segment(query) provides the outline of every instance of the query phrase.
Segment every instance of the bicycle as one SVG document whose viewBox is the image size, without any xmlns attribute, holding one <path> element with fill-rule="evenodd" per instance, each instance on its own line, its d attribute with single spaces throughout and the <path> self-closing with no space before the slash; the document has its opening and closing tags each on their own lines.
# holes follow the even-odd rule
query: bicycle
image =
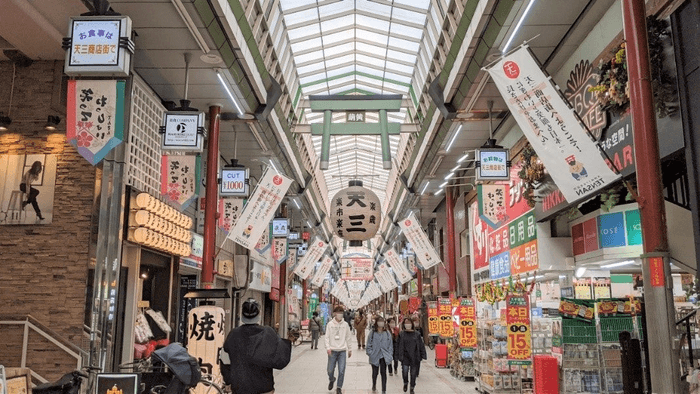
<svg viewBox="0 0 700 394">
<path fill-rule="evenodd" d="M 428 347 L 432 350 L 434 350 L 437 343 L 439 343 L 439 337 L 436 335 L 429 335 Z"/>
<path fill-rule="evenodd" d="M 295 327 L 291 327 L 288 331 L 288 335 L 287 339 L 291 342 L 294 347 L 300 346 L 303 341 L 302 340 L 301 333 L 299 329 Z"/>
</svg>

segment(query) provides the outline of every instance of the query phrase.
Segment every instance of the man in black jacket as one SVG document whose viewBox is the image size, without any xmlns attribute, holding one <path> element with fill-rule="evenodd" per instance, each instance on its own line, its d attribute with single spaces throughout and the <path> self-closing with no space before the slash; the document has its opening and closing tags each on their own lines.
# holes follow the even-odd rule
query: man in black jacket
<svg viewBox="0 0 700 394">
<path fill-rule="evenodd" d="M 273 369 L 282 369 L 290 363 L 292 345 L 289 340 L 280 338 L 272 328 L 259 325 L 259 306 L 255 299 L 249 298 L 242 306 L 242 320 L 243 325 L 231 331 L 226 339 L 221 356 L 221 370 L 225 383 L 230 385 L 233 394 L 262 394 L 274 392 L 274 384 Z"/>
</svg>

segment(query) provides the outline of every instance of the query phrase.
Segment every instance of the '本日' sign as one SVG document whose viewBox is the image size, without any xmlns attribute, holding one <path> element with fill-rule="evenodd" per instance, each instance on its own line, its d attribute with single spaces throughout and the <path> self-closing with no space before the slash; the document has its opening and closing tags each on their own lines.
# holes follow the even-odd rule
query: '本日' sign
<svg viewBox="0 0 700 394">
<path fill-rule="evenodd" d="M 195 201 L 198 194 L 200 185 L 197 181 L 200 176 L 200 157 L 192 155 L 163 155 L 161 163 L 161 192 L 169 201 L 179 205 L 181 211 L 188 207 L 191 202 Z"/>
<path fill-rule="evenodd" d="M 403 234 L 412 246 L 418 261 L 424 270 L 432 267 L 441 262 L 441 261 L 436 251 L 425 232 L 422 228 L 419 221 L 411 211 L 408 217 L 399 222 L 399 227 L 403 230 Z"/>
<path fill-rule="evenodd" d="M 523 296 L 515 296 L 511 295 L 506 298 L 506 308 L 507 344 L 508 353 L 507 358 L 510 364 L 526 365 L 531 364 L 532 349 L 532 345 L 530 321 L 530 310 L 529 297 L 525 295 Z"/>
<path fill-rule="evenodd" d="M 596 145 L 587 134 L 573 112 L 561 97 L 552 82 L 542 71 L 534 59 L 527 46 L 522 47 L 503 58 L 487 70 L 495 83 L 518 124 L 566 199 L 570 201 L 577 201 L 600 189 L 608 186 L 620 177 L 609 169 Z"/>
<path fill-rule="evenodd" d="M 439 325 L 440 327 L 439 332 L 440 336 L 444 337 L 449 338 L 453 337 L 454 333 L 453 319 L 452 314 L 452 302 L 450 298 L 444 297 L 438 297 L 438 303 Z"/>
<path fill-rule="evenodd" d="M 438 306 L 436 301 L 428 301 L 426 303 L 428 311 L 428 330 L 430 335 L 440 335 L 440 319 L 438 311 Z"/>
<path fill-rule="evenodd" d="M 477 346 L 476 310 L 474 300 L 473 298 L 460 298 L 459 313 L 459 333 L 460 347 L 464 349 L 475 349 Z"/>
</svg>

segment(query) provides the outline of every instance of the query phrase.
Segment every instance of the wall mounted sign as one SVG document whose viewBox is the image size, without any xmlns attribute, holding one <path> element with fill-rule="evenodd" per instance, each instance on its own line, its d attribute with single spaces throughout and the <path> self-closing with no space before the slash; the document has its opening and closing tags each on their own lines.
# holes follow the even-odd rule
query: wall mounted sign
<svg viewBox="0 0 700 394">
<path fill-rule="evenodd" d="M 334 233 L 346 240 L 366 240 L 372 238 L 378 231 L 381 219 L 381 204 L 375 193 L 369 189 L 362 187 L 362 183 L 358 181 L 351 181 L 350 186 L 337 192 L 331 200 L 330 219 L 334 229 Z"/>
<path fill-rule="evenodd" d="M 118 76 L 125 77 L 129 75 L 131 56 L 134 52 L 134 45 L 131 39 L 131 19 L 126 16 L 90 16 L 88 17 L 72 17 L 69 26 L 68 37 L 63 39 L 63 48 L 67 51 L 64 68 L 65 74 L 72 76 Z"/>
<path fill-rule="evenodd" d="M 249 193 L 249 169 L 245 168 L 228 168 L 224 167 L 221 171 L 220 177 L 221 179 L 219 194 L 223 196 L 248 197 Z"/>
<path fill-rule="evenodd" d="M 637 204 L 626 204 L 612 208 L 609 212 L 597 211 L 571 222 L 571 230 L 573 253 L 577 262 L 595 259 L 637 258 L 642 251 L 641 219 Z"/>
<path fill-rule="evenodd" d="M 161 193 L 171 202 L 177 204 L 182 211 L 195 201 L 200 191 L 200 183 L 197 181 L 200 177 L 201 157 L 192 155 L 163 155 L 161 162 Z"/>
<path fill-rule="evenodd" d="M 79 154 L 94 165 L 100 162 L 111 150 L 122 142 L 124 127 L 124 105 L 125 81 L 107 80 L 68 80 L 68 87 L 66 125 L 67 123 L 66 136 L 68 142 L 75 146 Z"/>
<path fill-rule="evenodd" d="M 204 123 L 205 117 L 203 112 L 175 111 L 170 111 L 164 113 L 163 125 L 160 130 L 163 135 L 161 143 L 161 148 L 166 151 L 181 151 L 202 152 L 205 129 Z"/>
<path fill-rule="evenodd" d="M 286 238 L 289 234 L 289 218 L 275 218 L 272 222 L 272 237 L 284 237 Z"/>
<path fill-rule="evenodd" d="M 403 234 L 412 246 L 418 261 L 424 270 L 432 267 L 441 262 L 441 261 L 436 251 L 425 232 L 422 228 L 419 221 L 411 211 L 410 215 L 399 222 L 399 226 L 403 230 Z"/>
<path fill-rule="evenodd" d="M 509 149 L 491 148 L 476 149 L 476 181 L 479 182 L 488 181 L 509 180 L 510 176 L 510 172 Z"/>
</svg>

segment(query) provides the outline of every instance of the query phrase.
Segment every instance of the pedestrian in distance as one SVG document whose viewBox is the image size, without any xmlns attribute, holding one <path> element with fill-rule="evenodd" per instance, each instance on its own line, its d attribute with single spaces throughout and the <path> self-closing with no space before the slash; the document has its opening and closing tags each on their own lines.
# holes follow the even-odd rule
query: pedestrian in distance
<svg viewBox="0 0 700 394">
<path fill-rule="evenodd" d="M 366 352 L 369 358 L 369 361 L 372 367 L 372 391 L 376 392 L 376 381 L 379 373 L 381 373 L 382 383 L 382 394 L 386 394 L 387 373 L 387 365 L 391 365 L 393 361 L 393 342 L 391 334 L 386 327 L 384 318 L 378 317 L 370 332 L 366 346 Z"/>
<path fill-rule="evenodd" d="M 343 318 L 350 328 L 352 333 L 354 334 L 354 326 L 353 321 L 354 319 L 352 314 L 350 310 L 346 310 L 343 314 Z"/>
<path fill-rule="evenodd" d="M 398 346 L 398 355 L 402 365 L 403 391 L 406 392 L 410 382 L 410 394 L 414 394 L 414 390 L 420 362 L 427 359 L 427 355 L 425 346 L 419 333 L 415 330 L 413 321 L 409 318 L 405 318 L 401 324 L 402 330 L 399 335 Z"/>
<path fill-rule="evenodd" d="M 367 326 L 367 319 L 363 311 L 360 311 L 355 319 L 354 325 L 355 323 L 356 336 L 358 343 L 358 349 L 365 348 L 365 333 Z"/>
<path fill-rule="evenodd" d="M 318 340 L 320 335 L 322 322 L 318 316 L 318 312 L 314 311 L 313 316 L 310 320 L 309 324 L 309 328 L 312 334 L 311 349 L 318 349 Z"/>
<path fill-rule="evenodd" d="M 250 298 L 243 303 L 241 320 L 243 324 L 231 331 L 228 335 L 221 353 L 221 371 L 225 383 L 231 386 L 232 394 L 274 394 L 274 384 L 273 369 L 282 369 L 287 366 L 291 359 L 292 343 L 286 339 L 281 339 L 273 328 L 259 325 L 260 311 L 257 300 Z"/>
<path fill-rule="evenodd" d="M 425 343 L 424 339 L 423 330 L 420 320 L 417 314 L 413 314 L 411 317 L 413 324 L 414 329 L 418 332 L 421 338 L 420 338 L 422 343 Z M 420 374 L 421 365 L 420 363 L 417 365 L 416 372 L 416 376 L 417 378 Z"/>
<path fill-rule="evenodd" d="M 399 375 L 398 370 L 399 359 L 398 354 L 398 340 L 400 331 L 398 326 L 397 326 L 395 318 L 390 318 L 388 321 L 389 331 L 392 336 L 393 348 L 393 369 L 392 367 L 392 363 L 389 363 L 388 366 L 389 376 L 393 376 L 394 370 L 397 376 Z"/>
<path fill-rule="evenodd" d="M 333 310 L 334 317 L 327 325 L 324 340 L 328 355 L 328 359 L 327 370 L 329 378 L 328 390 L 332 390 L 336 380 L 334 375 L 336 366 L 338 366 L 337 394 L 341 394 L 344 378 L 347 358 L 352 356 L 351 342 L 352 338 L 351 330 L 349 325 L 344 319 L 344 308 L 341 306 L 336 306 Z"/>
</svg>

